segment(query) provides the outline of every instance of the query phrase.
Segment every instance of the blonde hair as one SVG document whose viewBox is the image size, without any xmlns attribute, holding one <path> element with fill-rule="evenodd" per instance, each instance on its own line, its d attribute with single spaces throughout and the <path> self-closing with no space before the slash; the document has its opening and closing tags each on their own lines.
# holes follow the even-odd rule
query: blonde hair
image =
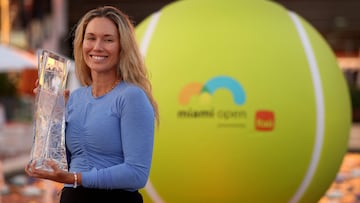
<svg viewBox="0 0 360 203">
<path fill-rule="evenodd" d="M 153 107 L 157 122 L 159 122 L 159 115 L 157 103 L 152 94 L 152 88 L 146 66 L 143 60 L 143 57 L 140 52 L 134 33 L 134 27 L 128 16 L 118 9 L 111 6 L 103 6 L 89 11 L 80 20 L 75 31 L 74 46 L 75 72 L 81 84 L 87 86 L 92 84 L 92 79 L 90 70 L 83 59 L 82 47 L 85 31 L 88 24 L 93 18 L 100 17 L 104 17 L 110 19 L 116 26 L 118 30 L 120 39 L 120 45 L 121 49 L 120 54 L 120 63 L 117 72 L 117 76 L 123 81 L 137 85 L 145 91 Z"/>
</svg>

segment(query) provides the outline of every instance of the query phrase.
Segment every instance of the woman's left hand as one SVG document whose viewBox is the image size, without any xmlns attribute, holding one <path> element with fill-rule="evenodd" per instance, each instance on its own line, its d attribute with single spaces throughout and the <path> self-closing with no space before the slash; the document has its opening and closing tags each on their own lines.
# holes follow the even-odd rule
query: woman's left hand
<svg viewBox="0 0 360 203">
<path fill-rule="evenodd" d="M 38 169 L 35 167 L 36 163 L 35 161 L 32 162 L 27 165 L 26 164 L 25 171 L 28 176 L 36 178 L 46 179 L 62 183 L 72 183 L 72 174 L 59 168 L 56 163 L 55 161 L 49 160 L 44 163 L 52 169 L 50 170 Z"/>
</svg>

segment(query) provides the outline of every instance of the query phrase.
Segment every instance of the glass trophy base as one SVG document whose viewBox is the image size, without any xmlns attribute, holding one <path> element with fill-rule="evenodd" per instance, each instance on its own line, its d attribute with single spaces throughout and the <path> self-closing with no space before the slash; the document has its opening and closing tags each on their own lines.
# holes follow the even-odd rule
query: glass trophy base
<svg viewBox="0 0 360 203">
<path fill-rule="evenodd" d="M 33 163 L 35 161 L 35 167 L 36 169 L 40 169 L 48 171 L 53 171 L 53 169 L 48 165 L 48 161 L 52 161 L 56 163 L 57 166 L 61 169 L 65 171 L 69 170 L 68 169 L 67 163 L 63 163 L 58 161 L 59 160 L 51 159 L 36 159 L 36 160 L 32 160 Z"/>
</svg>

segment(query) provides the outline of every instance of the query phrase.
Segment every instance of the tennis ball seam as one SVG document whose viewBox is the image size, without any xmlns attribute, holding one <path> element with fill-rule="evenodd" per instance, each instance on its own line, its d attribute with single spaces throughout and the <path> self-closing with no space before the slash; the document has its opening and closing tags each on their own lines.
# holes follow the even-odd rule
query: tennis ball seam
<svg viewBox="0 0 360 203">
<path fill-rule="evenodd" d="M 288 12 L 293 23 L 299 35 L 300 40 L 303 46 L 309 66 L 312 78 L 315 95 L 316 111 L 316 129 L 315 140 L 311 160 L 309 166 L 307 170 L 304 178 L 294 195 L 288 203 L 294 203 L 298 202 L 302 197 L 310 184 L 318 166 L 324 138 L 324 130 L 325 126 L 324 121 L 325 120 L 324 116 L 325 112 L 324 107 L 324 101 L 323 94 L 319 69 L 311 44 L 304 28 L 301 23 L 300 19 L 296 14 L 292 12 Z"/>
</svg>

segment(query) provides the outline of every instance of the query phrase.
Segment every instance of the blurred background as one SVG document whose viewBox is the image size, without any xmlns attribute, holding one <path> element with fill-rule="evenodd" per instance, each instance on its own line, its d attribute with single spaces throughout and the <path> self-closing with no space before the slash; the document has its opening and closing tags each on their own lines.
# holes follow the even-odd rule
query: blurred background
<svg viewBox="0 0 360 203">
<path fill-rule="evenodd" d="M 73 30 L 81 16 L 90 9 L 103 5 L 112 5 L 116 6 L 129 15 L 135 26 L 151 14 L 174 1 L 166 0 L 79 0 L 75 1 L 57 0 L 0 0 L 0 155 L 0 202 L 42 202 L 47 203 L 56 202 L 61 186 L 51 182 L 30 179 L 23 174 L 23 167 L 28 162 L 32 141 L 32 117 L 34 102 L 33 88 L 37 77 L 37 59 L 36 50 L 41 49 L 48 49 L 73 59 L 72 50 Z M 360 203 L 360 197 L 360 0 L 278 0 L 277 2 L 290 10 L 297 13 L 313 25 L 329 44 L 338 60 L 339 67 L 343 72 L 349 87 L 349 93 L 351 98 L 353 123 L 350 133 L 348 152 L 336 178 L 321 202 L 345 202 Z M 74 76 L 70 71 L 69 88 L 76 88 L 77 84 Z"/>
</svg>

